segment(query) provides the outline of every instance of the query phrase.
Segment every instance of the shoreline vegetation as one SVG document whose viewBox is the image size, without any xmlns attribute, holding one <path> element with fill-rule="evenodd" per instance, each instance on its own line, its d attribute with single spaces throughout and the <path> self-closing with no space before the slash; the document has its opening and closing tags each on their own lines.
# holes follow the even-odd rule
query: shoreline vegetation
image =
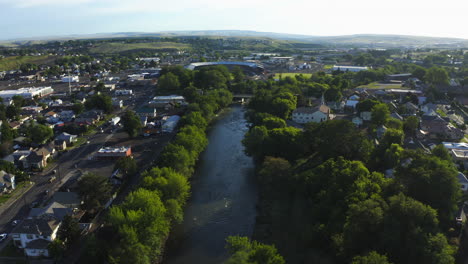
<svg viewBox="0 0 468 264">
<path fill-rule="evenodd" d="M 208 143 L 206 133 L 209 128 L 232 102 L 232 93 L 225 89 L 211 89 L 200 94 L 195 92 L 185 98 L 190 102 L 187 109 L 179 124 L 179 129 L 173 140 L 165 147 L 152 168 L 142 173 L 138 187 L 127 196 L 122 204 L 110 207 L 105 225 L 96 234 L 89 237 L 86 242 L 86 252 L 81 261 L 89 263 L 101 263 L 105 261 L 112 263 L 161 263 L 163 260 L 165 245 L 173 225 L 183 221 L 184 207 L 190 195 L 190 179 L 194 172 L 199 156 L 204 150 Z M 90 250 L 97 244 L 100 250 Z M 194 87 L 189 87 L 189 92 L 193 91 Z M 174 71 L 181 70 L 176 67 Z"/>
</svg>

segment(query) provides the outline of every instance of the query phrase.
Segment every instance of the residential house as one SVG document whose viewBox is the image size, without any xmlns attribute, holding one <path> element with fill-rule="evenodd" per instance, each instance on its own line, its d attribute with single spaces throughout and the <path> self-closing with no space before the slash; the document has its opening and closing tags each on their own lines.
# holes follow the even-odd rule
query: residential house
<svg viewBox="0 0 468 264">
<path fill-rule="evenodd" d="M 32 208 L 29 214 L 29 218 L 37 218 L 43 216 L 50 216 L 60 221 L 64 221 L 63 220 L 66 215 L 72 215 L 73 213 L 73 208 L 68 207 L 64 205 L 54 201 L 53 201 L 46 206 L 42 208 Z"/>
<path fill-rule="evenodd" d="M 461 186 L 461 189 L 463 192 L 467 192 L 468 190 L 468 180 L 465 175 L 461 172 L 459 172 L 457 176 L 459 182 Z"/>
<path fill-rule="evenodd" d="M 47 257 L 49 256 L 48 245 L 57 237 L 57 233 L 60 225 L 59 221 L 53 217 L 47 216 L 42 217 L 34 218 L 23 220 L 14 230 L 12 234 L 13 242 L 17 247 L 24 249 L 25 255 L 32 257 L 38 257 L 42 256 Z"/>
<path fill-rule="evenodd" d="M 40 170 L 46 167 L 47 165 L 47 161 L 51 156 L 55 154 L 55 149 L 54 147 L 50 145 L 46 145 L 46 146 L 40 148 L 40 149 L 33 151 L 31 151 L 29 155 L 25 156 L 21 156 L 19 159 L 22 163 L 23 168 L 28 169 L 36 170 Z"/>
<path fill-rule="evenodd" d="M 123 108 L 124 104 L 123 105 L 123 100 L 116 98 L 112 98 L 112 104 L 114 108 Z"/>
<path fill-rule="evenodd" d="M 73 192 L 55 192 L 51 200 L 52 203 L 55 202 L 60 204 L 68 208 L 79 208 L 82 203 L 82 201 L 77 193 Z"/>
<path fill-rule="evenodd" d="M 15 183 L 15 175 L 8 173 L 2 170 L 0 172 L 0 193 L 3 192 L 11 190 L 14 190 L 16 186 Z"/>
<path fill-rule="evenodd" d="M 387 128 L 383 125 L 379 125 L 381 126 L 377 127 L 376 132 L 377 138 L 380 139 L 382 138 L 387 130 Z"/>
<path fill-rule="evenodd" d="M 405 115 L 416 115 L 418 113 L 419 107 L 414 104 L 410 102 L 408 102 L 403 105 L 403 106 L 405 110 Z"/>
<path fill-rule="evenodd" d="M 61 141 L 59 140 L 65 141 L 67 145 L 70 145 L 77 141 L 78 136 L 76 135 L 69 134 L 65 132 L 63 132 L 54 139 Z"/>
<path fill-rule="evenodd" d="M 372 113 L 369 111 L 364 111 L 360 113 L 360 118 L 361 116 L 362 120 L 366 121 L 370 121 L 372 117 Z"/>
<path fill-rule="evenodd" d="M 421 129 L 428 133 L 428 136 L 433 139 L 439 139 L 458 140 L 464 137 L 464 133 L 462 130 L 455 127 L 450 123 L 445 120 L 439 116 L 429 116 L 423 115 L 421 118 Z"/>
<path fill-rule="evenodd" d="M 353 117 L 352 119 L 352 123 L 353 123 L 358 127 L 362 126 L 363 124 L 363 119 L 359 117 Z"/>
<path fill-rule="evenodd" d="M 423 113 L 427 113 L 431 111 L 436 111 L 437 109 L 437 105 L 432 103 L 428 103 L 426 104 L 422 106 L 421 105 L 421 110 Z"/>
<path fill-rule="evenodd" d="M 332 117 L 330 113 L 330 108 L 327 106 L 322 104 L 322 105 L 315 107 L 300 107 L 294 110 L 292 114 L 292 120 L 298 123 L 302 124 L 310 122 L 316 122 L 318 123 L 332 119 Z"/>
<path fill-rule="evenodd" d="M 57 151 L 64 150 L 67 148 L 67 144 L 65 140 L 57 140 L 57 138 L 54 142 L 55 148 Z"/>
<path fill-rule="evenodd" d="M 402 116 L 396 112 L 392 112 L 394 113 L 391 113 L 390 117 L 393 118 L 397 119 L 398 120 L 402 121 L 404 120 Z"/>
<path fill-rule="evenodd" d="M 148 106 L 145 106 L 141 107 L 136 110 L 136 114 L 139 116 L 156 117 L 157 113 L 156 109 L 157 108 Z"/>
<path fill-rule="evenodd" d="M 74 111 L 70 110 L 64 110 L 60 112 L 59 115 L 60 120 L 64 122 L 70 122 L 76 117 Z"/>
</svg>

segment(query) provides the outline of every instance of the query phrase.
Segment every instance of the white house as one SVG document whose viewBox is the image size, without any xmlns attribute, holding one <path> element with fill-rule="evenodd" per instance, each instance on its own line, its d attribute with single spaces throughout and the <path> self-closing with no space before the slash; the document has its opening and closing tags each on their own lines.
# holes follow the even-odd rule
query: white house
<svg viewBox="0 0 468 264">
<path fill-rule="evenodd" d="M 65 83 L 73 82 L 75 83 L 79 82 L 79 77 L 77 76 L 65 76 L 63 77 L 62 78 L 62 82 Z"/>
<path fill-rule="evenodd" d="M 19 226 L 15 228 L 12 234 L 13 242 L 17 247 L 22 248 L 27 256 L 35 257 L 44 256 L 48 257 L 49 253 L 47 248 L 48 244 L 54 240 L 57 236 L 57 232 L 61 223 L 54 218 L 43 217 L 45 218 L 37 218 L 27 219 L 23 220 Z"/>
<path fill-rule="evenodd" d="M 132 95 L 133 93 L 133 91 L 131 90 L 115 90 L 115 94 L 116 96 L 121 95 Z"/>
<path fill-rule="evenodd" d="M 292 116 L 292 120 L 296 122 L 296 123 L 300 123 L 302 124 L 310 122 L 317 122 L 317 123 L 329 120 L 331 119 L 330 110 L 331 109 L 327 106 L 325 105 L 321 105 L 317 107 L 300 107 L 294 110 Z"/>
</svg>

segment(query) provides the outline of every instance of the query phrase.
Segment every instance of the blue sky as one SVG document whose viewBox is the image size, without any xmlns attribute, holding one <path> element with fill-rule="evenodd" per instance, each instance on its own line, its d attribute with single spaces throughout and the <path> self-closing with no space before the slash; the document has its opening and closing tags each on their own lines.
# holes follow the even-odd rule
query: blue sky
<svg viewBox="0 0 468 264">
<path fill-rule="evenodd" d="M 442 1 L 426 0 L 290 0 L 167 0 L 163 1 L 159 0 L 0 0 L 0 39 L 33 38 L 44 36 L 60 36 L 74 34 L 85 34 L 119 32 L 152 32 L 178 30 L 220 30 L 233 29 L 329 36 L 334 35 L 365 34 L 396 34 L 468 38 L 468 24 L 465 13 L 468 8 L 468 0 L 446 0 Z"/>
</svg>

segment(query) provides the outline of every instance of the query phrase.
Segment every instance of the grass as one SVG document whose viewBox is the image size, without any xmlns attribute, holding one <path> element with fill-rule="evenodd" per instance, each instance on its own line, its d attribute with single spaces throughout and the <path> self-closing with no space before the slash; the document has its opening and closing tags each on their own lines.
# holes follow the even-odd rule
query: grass
<svg viewBox="0 0 468 264">
<path fill-rule="evenodd" d="M 14 246 L 13 241 L 11 241 L 2 249 L 4 250 L 0 251 L 0 256 L 3 257 L 11 257 L 15 258 L 16 257 L 20 258 L 24 258 L 24 254 L 22 250 Z"/>
<path fill-rule="evenodd" d="M 14 70 L 20 68 L 21 64 L 29 63 L 38 64 L 45 64 L 49 62 L 54 59 L 54 57 L 46 55 L 42 56 L 15 56 L 3 58 L 0 58 L 0 71 Z"/>
<path fill-rule="evenodd" d="M 4 194 L 1 196 L 0 197 L 0 205 L 4 203 L 12 197 L 17 193 L 19 192 L 26 186 L 27 182 L 21 182 L 17 184 L 15 190 L 14 190 L 9 194 Z"/>
<path fill-rule="evenodd" d="M 190 45 L 181 43 L 169 42 L 153 42 L 151 43 L 102 43 L 97 45 L 97 46 L 90 49 L 90 53 L 119 53 L 128 51 L 133 50 L 146 49 L 157 50 L 172 49 L 185 50 L 190 49 Z"/>
<path fill-rule="evenodd" d="M 325 67 L 324 68 L 325 70 L 332 69 L 334 65 L 328 64 L 323 66 Z"/>
<path fill-rule="evenodd" d="M 446 117 L 447 115 L 443 110 L 439 109 L 437 109 L 436 112 L 442 117 Z"/>
<path fill-rule="evenodd" d="M 374 82 L 366 85 L 362 85 L 357 88 L 375 89 L 402 89 L 402 85 L 400 84 L 390 84 L 384 83 Z"/>
<path fill-rule="evenodd" d="M 274 79 L 279 79 L 280 77 L 281 74 L 282 78 L 284 78 L 288 76 L 291 77 L 295 77 L 297 75 L 303 75 L 305 78 L 309 78 L 313 75 L 310 73 L 276 73 L 274 77 Z"/>
</svg>

